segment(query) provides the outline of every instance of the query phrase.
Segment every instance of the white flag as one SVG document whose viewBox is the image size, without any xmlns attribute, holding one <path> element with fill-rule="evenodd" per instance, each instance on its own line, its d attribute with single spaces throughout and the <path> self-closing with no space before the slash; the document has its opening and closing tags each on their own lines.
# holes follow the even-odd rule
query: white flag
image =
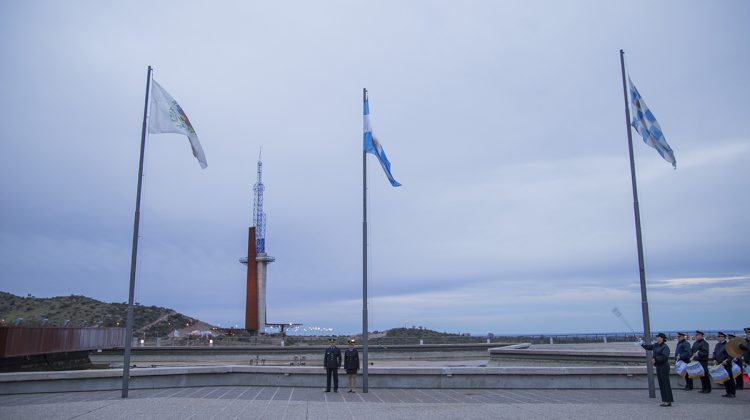
<svg viewBox="0 0 750 420">
<path fill-rule="evenodd" d="M 148 133 L 172 133 L 183 134 L 187 136 L 190 142 L 193 154 L 199 161 L 201 168 L 206 168 L 207 164 L 205 156 L 196 133 L 187 116 L 178 103 L 173 99 L 169 93 L 165 90 L 154 80 L 152 80 L 150 111 L 148 126 Z"/>
</svg>

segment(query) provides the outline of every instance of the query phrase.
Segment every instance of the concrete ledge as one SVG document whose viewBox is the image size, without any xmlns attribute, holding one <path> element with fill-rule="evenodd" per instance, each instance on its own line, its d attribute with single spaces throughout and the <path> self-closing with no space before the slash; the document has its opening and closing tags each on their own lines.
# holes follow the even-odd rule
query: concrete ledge
<svg viewBox="0 0 750 420">
<path fill-rule="evenodd" d="M 639 347 L 630 346 L 625 348 L 619 343 L 609 344 L 589 344 L 577 349 L 575 345 L 533 345 L 500 347 L 488 349 L 490 357 L 490 365 L 496 366 L 525 364 L 558 366 L 563 365 L 621 365 L 642 366 L 645 362 L 645 352 Z M 618 347 L 608 347 L 613 345 L 618 345 Z"/>
<path fill-rule="evenodd" d="M 369 372 L 369 385 L 374 388 L 481 388 L 500 389 L 504 388 L 563 389 L 643 389 L 647 387 L 646 367 L 620 366 L 575 366 L 571 367 L 370 367 Z M 245 366 L 228 365 L 224 366 L 170 367 L 131 370 L 130 389 L 146 389 L 203 386 L 270 386 L 321 387 L 325 382 L 325 373 L 321 367 L 299 366 Z M 13 373 L 0 374 L 0 395 L 7 394 L 104 390 L 119 390 L 122 383 L 122 369 L 107 369 L 104 370 Z M 672 375 L 673 386 L 677 387 L 677 375 Z M 362 383 L 360 372 L 358 383 Z M 340 371 L 343 380 L 344 372 Z"/>
<path fill-rule="evenodd" d="M 289 365 L 297 357 L 304 357 L 309 365 L 317 366 L 322 364 L 326 346 L 297 346 L 279 347 L 263 346 L 241 347 L 218 346 L 214 347 L 136 347 L 132 348 L 131 363 L 139 365 L 187 364 L 244 365 L 256 364 L 265 359 L 266 364 L 281 365 Z M 477 343 L 473 344 L 457 344 L 393 345 L 389 346 L 373 345 L 369 346 L 369 356 L 371 361 L 393 360 L 441 360 L 486 359 L 488 349 L 503 346 L 503 343 Z M 100 352 L 92 352 L 89 357 L 94 364 L 117 368 L 121 367 L 123 359 L 123 350 L 107 350 Z"/>
<path fill-rule="evenodd" d="M 487 349 L 490 359 L 489 366 L 517 366 L 521 365 L 538 366 L 542 365 L 549 366 L 626 366 L 643 366 L 646 361 L 646 353 L 640 346 L 636 346 L 631 343 L 618 343 L 614 342 L 608 343 L 552 344 L 548 345 L 544 344 L 531 345 L 527 343 Z M 672 343 L 670 348 L 674 349 L 676 344 Z"/>
</svg>

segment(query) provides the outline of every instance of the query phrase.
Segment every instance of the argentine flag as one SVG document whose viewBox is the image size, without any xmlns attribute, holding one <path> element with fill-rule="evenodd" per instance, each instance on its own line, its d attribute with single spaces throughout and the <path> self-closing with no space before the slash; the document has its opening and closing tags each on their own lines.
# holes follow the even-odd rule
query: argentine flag
<svg viewBox="0 0 750 420">
<path fill-rule="evenodd" d="M 644 142 L 648 145 L 656 149 L 658 153 L 676 169 L 676 161 L 673 151 L 666 141 L 659 125 L 651 111 L 650 111 L 630 78 L 628 78 L 633 116 L 631 124 L 642 137 Z"/>
<path fill-rule="evenodd" d="M 376 155 L 392 186 L 397 187 L 401 186 L 401 184 L 395 180 L 391 173 L 390 167 L 390 163 L 380 143 L 373 135 L 370 123 L 368 98 L 365 93 L 364 102 L 364 114 L 363 118 L 364 126 L 364 136 L 363 134 L 364 151 Z"/>
</svg>

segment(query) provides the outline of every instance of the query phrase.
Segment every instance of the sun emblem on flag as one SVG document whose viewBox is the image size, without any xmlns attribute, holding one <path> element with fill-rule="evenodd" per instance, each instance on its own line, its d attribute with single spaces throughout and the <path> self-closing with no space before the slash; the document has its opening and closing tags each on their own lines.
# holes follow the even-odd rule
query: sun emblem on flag
<svg viewBox="0 0 750 420">
<path fill-rule="evenodd" d="M 636 99 L 634 105 L 635 103 L 635 107 L 640 111 L 642 108 L 641 103 L 639 99 Z"/>
<path fill-rule="evenodd" d="M 169 110 L 170 118 L 178 127 L 188 130 L 192 134 L 196 134 L 194 129 L 187 116 L 184 111 L 177 102 L 173 100 Z"/>
</svg>

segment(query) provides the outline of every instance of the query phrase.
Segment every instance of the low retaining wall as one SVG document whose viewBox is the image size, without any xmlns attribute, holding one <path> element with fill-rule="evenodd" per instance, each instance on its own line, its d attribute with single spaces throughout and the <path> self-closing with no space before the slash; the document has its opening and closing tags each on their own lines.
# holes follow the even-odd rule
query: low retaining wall
<svg viewBox="0 0 750 420">
<path fill-rule="evenodd" d="M 463 388 L 518 389 L 528 388 L 541 389 L 647 389 L 646 367 L 614 366 L 584 367 L 373 367 L 369 369 L 369 386 L 375 388 L 440 388 L 459 389 Z M 138 369 L 131 369 L 130 389 L 147 389 L 202 386 L 270 386 L 323 387 L 325 383 L 325 373 L 321 367 L 295 366 L 227 366 L 173 367 Z M 0 374 L 0 394 L 110 390 L 122 389 L 122 369 L 101 370 L 49 372 L 7 373 Z M 677 386 L 677 375 L 672 375 L 673 388 Z M 357 382 L 361 386 L 361 370 Z M 339 371 L 344 381 L 344 372 Z"/>
<path fill-rule="evenodd" d="M 546 366 L 595 366 L 599 365 L 616 366 L 642 366 L 645 362 L 645 352 L 639 348 L 628 351 L 621 351 L 610 349 L 606 351 L 589 347 L 581 349 L 573 349 L 564 345 L 546 346 L 532 346 L 528 343 L 488 349 L 490 357 L 489 366 L 517 366 L 521 365 Z"/>
<path fill-rule="evenodd" d="M 203 365 L 289 365 L 300 361 L 304 356 L 306 366 L 321 367 L 326 346 L 301 346 L 279 347 L 258 346 L 248 347 L 218 347 L 133 347 L 131 357 L 131 364 L 144 367 Z M 369 360 L 376 363 L 388 360 L 453 360 L 487 359 L 488 349 L 505 344 L 481 344 L 397 346 L 369 346 Z M 123 360 L 122 350 L 107 350 L 99 352 L 91 352 L 90 357 L 92 364 L 104 367 L 121 368 Z"/>
<path fill-rule="evenodd" d="M 552 345 L 533 345 L 529 343 L 524 343 L 488 349 L 490 360 L 488 366 L 605 366 L 643 366 L 646 362 L 646 352 L 641 348 L 630 343 L 616 343 L 591 343 Z M 677 343 L 670 343 L 670 348 L 674 349 Z"/>
</svg>

